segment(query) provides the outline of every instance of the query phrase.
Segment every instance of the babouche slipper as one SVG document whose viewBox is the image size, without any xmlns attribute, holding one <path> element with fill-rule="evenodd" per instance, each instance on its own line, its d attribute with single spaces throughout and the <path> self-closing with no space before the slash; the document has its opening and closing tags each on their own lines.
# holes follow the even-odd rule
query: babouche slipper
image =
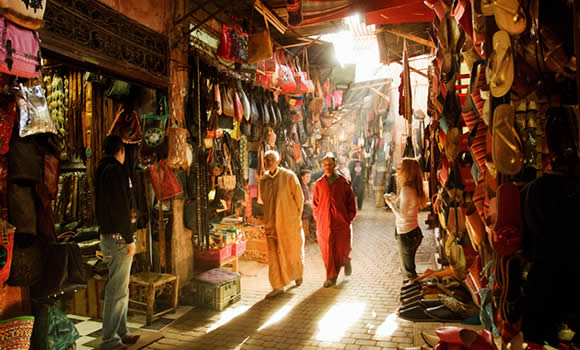
<svg viewBox="0 0 580 350">
<path fill-rule="evenodd" d="M 523 162 L 523 155 L 521 151 L 521 141 L 515 128 L 515 112 L 513 106 L 506 104 L 501 104 L 495 108 L 493 116 L 492 145 L 492 158 L 498 172 L 507 175 L 515 175 L 519 173 Z"/>
<path fill-rule="evenodd" d="M 489 83 L 492 96 L 497 97 L 501 97 L 508 93 L 514 81 L 514 59 L 510 36 L 507 32 L 499 30 L 492 37 L 493 51 L 489 58 L 486 71 L 487 79 Z"/>
</svg>

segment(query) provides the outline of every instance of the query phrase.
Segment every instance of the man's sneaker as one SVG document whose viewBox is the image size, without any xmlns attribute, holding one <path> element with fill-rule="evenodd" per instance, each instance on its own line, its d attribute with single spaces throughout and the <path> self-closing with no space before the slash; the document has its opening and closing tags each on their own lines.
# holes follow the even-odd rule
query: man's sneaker
<svg viewBox="0 0 580 350">
<path fill-rule="evenodd" d="M 302 286 L 300 285 L 303 283 L 303 279 L 302 277 L 300 278 L 295 280 L 295 283 L 296 287 Z"/>
</svg>

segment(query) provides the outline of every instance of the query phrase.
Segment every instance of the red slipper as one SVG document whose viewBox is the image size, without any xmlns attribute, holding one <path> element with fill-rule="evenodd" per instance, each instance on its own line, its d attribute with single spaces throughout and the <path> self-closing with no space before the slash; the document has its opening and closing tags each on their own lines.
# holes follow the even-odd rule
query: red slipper
<svg viewBox="0 0 580 350">
<path fill-rule="evenodd" d="M 512 183 L 504 183 L 497 188 L 498 213 L 497 221 L 491 232 L 491 237 L 488 238 L 494 250 L 501 255 L 508 256 L 513 254 L 520 249 L 522 244 L 520 200 L 520 193 L 518 187 Z"/>
</svg>

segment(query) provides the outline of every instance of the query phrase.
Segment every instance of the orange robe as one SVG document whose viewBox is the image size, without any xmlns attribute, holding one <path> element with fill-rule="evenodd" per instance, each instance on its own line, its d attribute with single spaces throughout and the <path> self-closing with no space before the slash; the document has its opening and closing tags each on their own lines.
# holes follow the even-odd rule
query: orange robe
<svg viewBox="0 0 580 350">
<path fill-rule="evenodd" d="M 268 246 L 269 280 L 273 289 L 281 290 L 292 281 L 302 278 L 304 265 L 304 237 L 301 218 L 304 200 L 302 190 L 297 177 L 292 171 L 283 168 L 279 168 L 273 176 L 268 172 L 264 174 L 260 180 L 260 194 L 263 201 L 264 225 Z"/>
<path fill-rule="evenodd" d="M 351 185 L 344 177 L 339 175 L 332 185 L 329 185 L 326 176 L 323 176 L 316 182 L 313 197 L 313 214 L 316 221 L 317 229 L 317 239 L 326 268 L 326 279 L 329 280 L 337 277 L 341 268 L 347 262 L 351 260 L 350 255 L 352 239 L 351 224 L 355 218 L 357 212 L 355 198 Z"/>
</svg>

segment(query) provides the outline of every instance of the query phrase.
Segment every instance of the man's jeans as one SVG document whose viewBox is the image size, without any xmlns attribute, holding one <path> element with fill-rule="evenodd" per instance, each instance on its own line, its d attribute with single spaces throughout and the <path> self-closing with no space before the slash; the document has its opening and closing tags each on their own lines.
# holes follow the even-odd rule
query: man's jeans
<svg viewBox="0 0 580 350">
<path fill-rule="evenodd" d="M 100 348 L 102 350 L 108 350 L 120 343 L 122 338 L 131 335 L 127 326 L 127 317 L 129 294 L 129 285 L 131 266 L 133 258 L 127 258 L 127 245 L 123 239 L 119 240 L 113 239 L 112 235 L 100 235 L 100 245 L 104 255 L 104 259 L 108 266 L 108 281 L 105 288 L 103 319 L 103 338 Z"/>
</svg>

